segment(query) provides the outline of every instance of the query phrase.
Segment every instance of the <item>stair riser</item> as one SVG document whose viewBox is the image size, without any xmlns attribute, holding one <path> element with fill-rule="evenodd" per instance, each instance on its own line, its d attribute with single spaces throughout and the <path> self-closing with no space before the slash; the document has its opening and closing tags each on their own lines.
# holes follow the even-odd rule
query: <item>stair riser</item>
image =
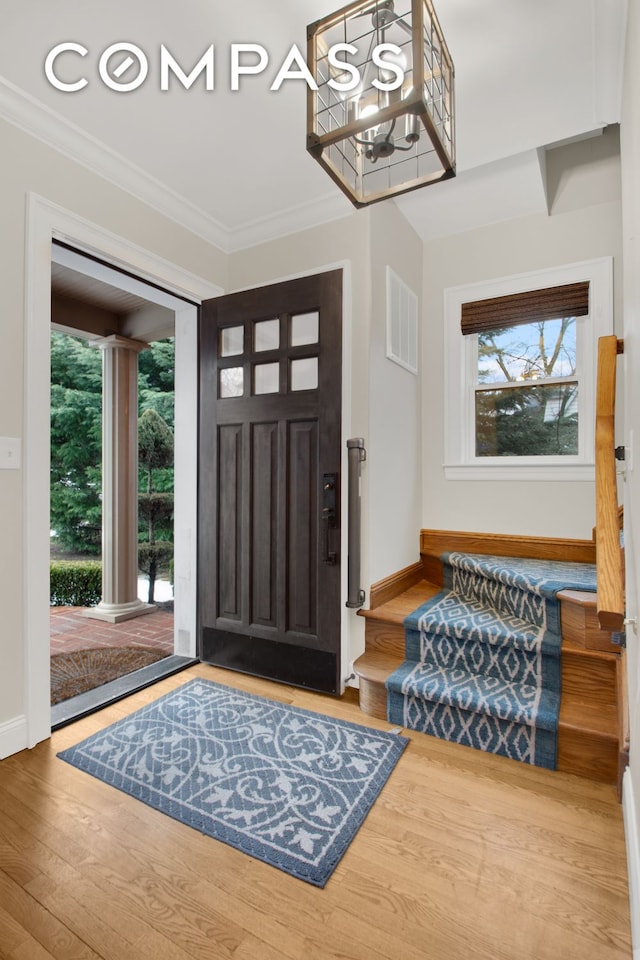
<svg viewBox="0 0 640 960">
<path fill-rule="evenodd" d="M 456 569 L 451 576 L 445 569 L 445 584 L 451 583 L 451 588 L 456 592 L 473 598 L 502 613 L 557 632 L 560 630 L 559 617 L 554 617 L 552 623 L 547 622 L 547 605 L 542 597 L 524 591 L 465 571 Z"/>
<path fill-rule="evenodd" d="M 536 685 L 540 676 L 544 686 L 559 689 L 560 666 L 558 658 L 510 648 L 508 652 L 479 641 L 469 640 L 453 640 L 447 637 L 428 635 L 421 636 L 418 631 L 406 630 L 406 658 L 412 660 L 427 660 L 449 669 L 459 668 L 496 677 L 504 682 Z"/>
<path fill-rule="evenodd" d="M 405 651 L 405 631 L 403 626 L 399 624 L 390 624 L 379 621 L 367 619 L 365 630 L 365 642 L 367 651 L 379 651 L 396 655 L 400 663 L 404 659 Z"/>
<path fill-rule="evenodd" d="M 613 654 L 609 659 L 594 658 L 563 647 L 562 654 L 562 689 L 564 695 L 572 695 L 581 701 L 615 705 L 617 699 L 615 682 L 617 655 Z M 366 649 L 383 651 L 397 656 L 399 663 L 405 658 L 405 634 L 402 625 L 388 624 L 373 620 L 368 620 L 366 626 Z"/>
<path fill-rule="evenodd" d="M 618 771 L 618 753 L 617 738 L 600 736 L 591 732 L 572 728 L 564 728 L 561 722 L 558 739 L 558 760 L 557 769 L 562 772 L 574 774 L 605 783 L 616 783 Z"/>
<path fill-rule="evenodd" d="M 538 766 L 555 769 L 557 745 L 555 733 L 539 729 L 534 732 L 530 727 L 511 721 L 504 721 L 488 715 L 472 713 L 459 707 L 426 701 L 419 698 L 407 698 L 390 691 L 388 703 L 388 718 L 390 722 L 451 742 Z"/>
<path fill-rule="evenodd" d="M 616 682 L 616 658 L 609 659 L 591 658 L 575 652 L 564 649 L 562 655 L 562 690 L 563 696 L 570 696 L 585 703 L 607 705 L 615 705 L 617 701 Z"/>
<path fill-rule="evenodd" d="M 614 783 L 617 775 L 618 755 L 617 741 L 614 737 L 602 735 L 569 727 L 560 720 L 558 736 L 558 771 L 583 776 L 589 779 L 607 783 Z M 361 678 L 359 692 L 361 709 L 367 715 L 380 720 L 387 720 L 387 692 L 383 682 L 372 681 Z"/>
</svg>

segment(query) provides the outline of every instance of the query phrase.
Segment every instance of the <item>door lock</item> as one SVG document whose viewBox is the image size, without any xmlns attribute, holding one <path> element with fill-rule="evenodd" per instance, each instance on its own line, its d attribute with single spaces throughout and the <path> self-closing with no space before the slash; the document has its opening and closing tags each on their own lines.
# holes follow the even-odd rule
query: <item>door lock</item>
<svg viewBox="0 0 640 960">
<path fill-rule="evenodd" d="M 329 531 L 337 527 L 337 487 L 338 475 L 334 473 L 324 473 L 322 480 L 322 504 L 320 518 L 322 527 L 323 551 L 322 561 L 330 565 L 335 565 L 337 561 L 337 553 L 330 550 Z"/>
</svg>

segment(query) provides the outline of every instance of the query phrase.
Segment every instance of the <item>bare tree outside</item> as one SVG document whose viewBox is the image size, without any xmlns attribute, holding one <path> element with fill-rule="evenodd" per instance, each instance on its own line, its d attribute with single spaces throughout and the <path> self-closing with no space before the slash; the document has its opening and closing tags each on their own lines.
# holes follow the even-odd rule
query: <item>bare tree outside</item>
<svg viewBox="0 0 640 960">
<path fill-rule="evenodd" d="M 478 376 L 476 390 L 476 456 L 543 456 L 576 455 L 578 451 L 578 383 L 576 377 L 576 318 L 571 317 L 542 321 L 489 331 L 478 334 Z"/>
</svg>

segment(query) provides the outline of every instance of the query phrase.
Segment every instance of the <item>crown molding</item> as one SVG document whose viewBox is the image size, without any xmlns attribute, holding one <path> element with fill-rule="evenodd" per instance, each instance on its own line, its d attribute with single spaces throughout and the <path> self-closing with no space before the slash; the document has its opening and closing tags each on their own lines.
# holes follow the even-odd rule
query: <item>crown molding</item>
<svg viewBox="0 0 640 960">
<path fill-rule="evenodd" d="M 282 211 L 276 215 L 249 222 L 229 231 L 229 252 L 234 253 L 263 243 L 268 242 L 353 215 L 357 212 L 338 190 L 333 193 Z"/>
<path fill-rule="evenodd" d="M 350 215 L 354 212 L 342 194 L 329 195 L 280 212 L 275 216 L 253 221 L 231 230 L 108 146 L 4 78 L 0 77 L 0 117 L 146 204 L 159 213 L 228 254 L 270 241 Z"/>
<path fill-rule="evenodd" d="M 229 233 L 221 224 L 136 165 L 53 110 L 0 76 L 0 117 L 99 176 L 145 203 L 161 214 L 225 252 L 229 252 Z"/>
</svg>

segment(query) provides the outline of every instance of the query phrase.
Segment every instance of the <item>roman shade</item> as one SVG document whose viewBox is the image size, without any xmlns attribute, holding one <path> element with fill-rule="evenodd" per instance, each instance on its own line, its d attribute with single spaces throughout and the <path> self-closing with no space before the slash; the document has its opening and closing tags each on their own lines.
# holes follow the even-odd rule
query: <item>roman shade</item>
<svg viewBox="0 0 640 960">
<path fill-rule="evenodd" d="M 461 327 L 463 335 L 467 335 L 534 322 L 560 318 L 584 316 L 589 313 L 589 281 L 556 286 L 505 296 L 469 302 L 461 304 Z"/>
</svg>

